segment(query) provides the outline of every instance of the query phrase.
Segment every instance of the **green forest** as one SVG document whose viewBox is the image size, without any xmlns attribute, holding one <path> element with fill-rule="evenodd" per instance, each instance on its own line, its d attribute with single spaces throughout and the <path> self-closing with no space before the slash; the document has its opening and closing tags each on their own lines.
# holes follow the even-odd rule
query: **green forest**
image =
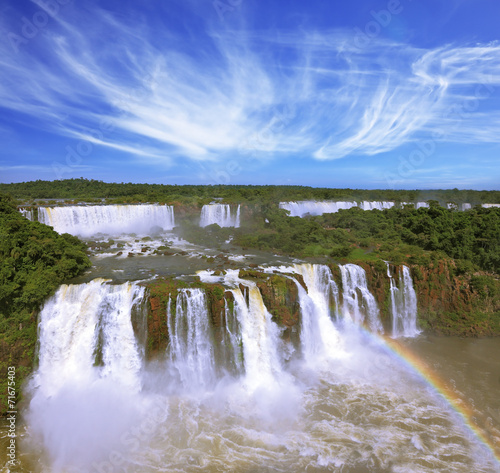
<svg viewBox="0 0 500 473">
<path fill-rule="evenodd" d="M 376 190 L 316 188 L 301 186 L 204 185 L 175 185 L 120 183 L 108 183 L 80 178 L 51 181 L 40 180 L 20 183 L 0 184 L 0 191 L 27 202 L 36 199 L 60 199 L 79 200 L 89 202 L 105 199 L 111 203 L 155 202 L 166 203 L 205 204 L 216 198 L 220 198 L 229 203 L 267 203 L 283 201 L 316 200 L 369 200 L 373 201 L 388 200 L 399 202 L 408 202 L 436 200 L 443 204 L 448 202 L 477 204 L 484 203 L 500 203 L 500 191 L 449 190 Z"/>
<path fill-rule="evenodd" d="M 482 270 L 500 273 L 500 208 L 485 208 L 477 207 L 465 212 L 446 209 L 432 202 L 431 207 L 416 209 L 412 206 L 407 206 L 403 209 L 394 208 L 381 211 L 377 210 L 367 211 L 355 208 L 309 218 L 289 217 L 288 212 L 273 205 L 265 207 L 259 217 L 245 223 L 236 233 L 236 242 L 242 246 L 277 251 L 297 256 L 329 256 L 338 260 L 350 260 L 377 259 L 390 261 L 396 264 L 406 263 L 423 264 L 431 260 L 446 257 L 456 260 L 458 271 L 467 272 Z"/>
</svg>

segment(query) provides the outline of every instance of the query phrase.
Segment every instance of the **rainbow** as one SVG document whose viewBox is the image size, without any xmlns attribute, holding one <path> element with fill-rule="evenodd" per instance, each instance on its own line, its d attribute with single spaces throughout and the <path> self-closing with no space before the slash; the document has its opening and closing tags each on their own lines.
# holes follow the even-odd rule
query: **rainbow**
<svg viewBox="0 0 500 473">
<path fill-rule="evenodd" d="M 447 383 L 426 363 L 416 355 L 409 348 L 404 346 L 396 340 L 385 336 L 375 336 L 369 333 L 369 336 L 377 338 L 387 349 L 398 357 L 401 361 L 419 374 L 423 379 L 429 385 L 450 404 L 453 409 L 463 420 L 466 425 L 485 446 L 490 450 L 500 465 L 500 431 L 492 425 L 491 419 L 468 403 L 466 399 Z"/>
</svg>

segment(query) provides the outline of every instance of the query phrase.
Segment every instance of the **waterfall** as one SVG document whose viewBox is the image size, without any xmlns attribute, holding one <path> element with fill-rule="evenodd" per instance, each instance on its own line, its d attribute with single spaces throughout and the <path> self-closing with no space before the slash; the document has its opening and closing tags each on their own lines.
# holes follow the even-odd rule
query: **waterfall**
<svg viewBox="0 0 500 473">
<path fill-rule="evenodd" d="M 391 305 L 392 321 L 393 319 L 392 330 L 392 335 L 394 338 L 401 337 L 416 337 L 420 332 L 417 327 L 417 299 L 412 280 L 409 268 L 403 265 L 399 274 L 398 283 L 397 285 L 390 272 L 390 268 L 387 262 L 387 273 L 390 279 Z"/>
<path fill-rule="evenodd" d="M 188 389 L 194 389 L 211 386 L 215 380 L 215 363 L 213 349 L 213 338 L 210 331 L 209 318 L 205 293 L 200 289 L 179 289 L 174 311 L 170 300 L 167 306 L 167 322 L 170 340 L 169 347 L 169 352 L 171 363 L 176 370 L 184 387 Z"/>
<path fill-rule="evenodd" d="M 325 265 L 302 264 L 294 266 L 294 270 L 302 276 L 307 287 L 307 293 L 299 282 L 295 280 L 299 293 L 299 298 L 301 310 L 301 324 L 300 339 L 304 358 L 309 365 L 314 365 L 322 358 L 337 358 L 343 354 L 341 339 L 332 319 L 338 317 L 338 289 L 330 269 Z"/>
<path fill-rule="evenodd" d="M 279 207 L 286 210 L 290 211 L 290 216 L 295 217 L 302 217 L 308 214 L 314 216 L 326 213 L 334 213 L 341 209 L 347 209 L 358 206 L 356 202 L 343 202 L 313 201 L 301 201 L 297 202 L 280 202 Z"/>
<path fill-rule="evenodd" d="M 141 352 L 135 337 L 131 320 L 132 312 L 144 296 L 144 289 L 132 283 L 112 285 L 100 278 L 85 284 L 77 285 L 62 285 L 53 297 L 46 302 L 40 314 L 39 337 L 39 367 L 35 375 L 36 383 L 49 396 L 55 393 L 64 385 L 78 386 L 87 384 L 98 378 L 108 378 L 136 392 L 140 389 L 139 372 L 142 364 Z"/>
<path fill-rule="evenodd" d="M 281 341 L 279 328 L 271 319 L 271 315 L 265 306 L 260 292 L 256 284 L 250 281 L 239 279 L 236 272 L 229 271 L 227 279 L 230 283 L 239 285 L 231 290 L 234 296 L 235 304 L 235 312 L 241 331 L 241 337 L 243 356 L 243 364 L 245 372 L 245 383 L 247 391 L 252 392 L 260 387 L 271 388 L 277 385 L 284 378 L 279 353 L 279 348 Z M 245 296 L 239 286 L 244 286 Z"/>
<path fill-rule="evenodd" d="M 383 332 L 383 327 L 379 315 L 379 310 L 375 299 L 368 289 L 367 285 L 366 274 L 362 267 L 352 264 L 339 265 L 342 277 L 343 293 L 343 310 L 344 316 L 349 315 L 356 324 L 361 325 L 366 323 L 372 332 Z"/>
<path fill-rule="evenodd" d="M 239 204 L 234 215 L 232 213 L 233 210 L 229 204 L 209 204 L 202 207 L 200 222 L 200 227 L 204 227 L 215 223 L 221 227 L 240 227 L 240 206 Z"/>
<path fill-rule="evenodd" d="M 19 212 L 26 218 L 29 220 L 33 221 L 34 219 L 34 215 L 33 210 L 29 208 L 27 209 L 23 208 L 19 208 Z"/>
<path fill-rule="evenodd" d="M 222 334 L 221 348 L 222 356 L 222 362 L 229 370 L 233 374 L 238 375 L 244 373 L 242 343 L 241 328 L 237 317 L 234 304 L 234 300 L 231 300 L 231 306 L 225 297 L 224 324 Z"/>
<path fill-rule="evenodd" d="M 374 210 L 380 210 L 389 209 L 395 206 L 395 202 L 389 201 L 363 201 L 359 203 L 342 201 L 335 202 L 331 201 L 299 201 L 295 202 L 280 202 L 279 207 L 289 211 L 291 217 L 303 217 L 307 215 L 315 216 L 327 213 L 335 213 L 342 209 L 348 209 L 354 207 L 358 207 L 365 211 Z M 423 208 L 429 208 L 428 202 L 416 202 L 412 203 L 406 202 L 401 202 L 401 206 L 413 204 L 416 209 Z M 472 208 L 471 204 L 465 203 L 460 206 L 461 211 L 468 210 Z M 500 207 L 500 204 L 482 204 L 483 207 Z M 448 203 L 446 208 L 460 208 L 452 203 Z"/>
<path fill-rule="evenodd" d="M 50 207 L 42 207 L 38 208 L 40 222 L 52 226 L 58 233 L 68 233 L 82 237 L 88 237 L 100 233 L 111 235 L 118 235 L 124 233 L 148 233 L 151 229 L 160 228 L 164 230 L 171 230 L 175 225 L 173 206 L 152 204 L 138 205 L 106 205 Z"/>
<path fill-rule="evenodd" d="M 297 202 L 280 202 L 280 208 L 290 211 L 290 216 L 294 217 L 295 216 L 302 217 L 308 214 L 314 216 L 321 215 L 327 213 L 335 213 L 342 209 L 349 209 L 357 206 L 363 210 L 372 210 L 376 209 L 380 210 L 392 208 L 395 204 L 394 202 L 370 201 L 364 201 L 358 204 L 357 202 L 351 201 L 299 201 Z"/>
<path fill-rule="evenodd" d="M 390 209 L 390 208 L 394 207 L 395 203 L 393 202 L 379 201 L 363 201 L 359 207 L 363 210 L 379 210 Z"/>
</svg>

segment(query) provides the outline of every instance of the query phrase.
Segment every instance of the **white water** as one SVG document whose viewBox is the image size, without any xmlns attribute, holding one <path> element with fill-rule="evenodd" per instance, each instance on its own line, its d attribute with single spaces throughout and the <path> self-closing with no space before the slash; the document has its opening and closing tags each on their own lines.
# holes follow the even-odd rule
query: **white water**
<svg viewBox="0 0 500 473">
<path fill-rule="evenodd" d="M 301 325 L 300 340 L 304 358 L 311 367 L 325 360 L 338 358 L 345 355 L 341 338 L 334 324 L 334 320 L 338 318 L 338 288 L 328 267 L 324 265 L 301 264 L 294 266 L 294 270 L 302 276 L 307 288 L 307 292 L 297 280 L 296 282 L 298 290 L 301 309 Z"/>
<path fill-rule="evenodd" d="M 44 306 L 40 314 L 40 333 L 39 366 L 35 379 L 47 395 L 52 395 L 68 382 L 74 385 L 84 384 L 99 378 L 110 378 L 130 389 L 137 391 L 141 388 L 138 376 L 142 364 L 140 350 L 135 338 L 131 322 L 131 310 L 144 296 L 144 288 L 131 283 L 119 285 L 108 284 L 105 280 L 97 279 L 86 284 L 76 285 L 62 285 L 57 292 Z M 94 366 L 99 350 L 103 366 L 98 367 Z"/>
<path fill-rule="evenodd" d="M 19 212 L 26 218 L 29 220 L 33 221 L 34 219 L 33 210 L 29 209 L 21 208 L 19 208 Z"/>
<path fill-rule="evenodd" d="M 68 233 L 82 237 L 89 237 L 100 233 L 115 236 L 126 233 L 144 234 L 156 230 L 170 230 L 175 226 L 174 211 L 173 206 L 153 204 L 142 204 L 140 205 L 94 205 L 51 207 L 39 207 L 38 212 L 40 222 L 51 226 L 59 233 Z"/>
<path fill-rule="evenodd" d="M 299 201 L 297 202 L 281 202 L 279 205 L 280 208 L 290 211 L 290 216 L 295 217 L 302 217 L 307 214 L 315 216 L 324 214 L 325 213 L 334 213 L 341 209 L 348 209 L 359 205 L 355 202 L 346 202 L 338 201 L 340 202 L 318 201 Z"/>
<path fill-rule="evenodd" d="M 245 388 L 249 394 L 260 388 L 275 389 L 282 383 L 286 382 L 286 376 L 282 368 L 282 356 L 280 333 L 278 326 L 272 321 L 272 317 L 264 304 L 261 293 L 254 282 L 238 278 L 238 271 L 228 271 L 226 282 L 234 286 L 231 290 L 234 296 L 235 306 L 235 314 L 241 330 L 241 336 L 243 356 L 243 362 L 245 373 Z M 244 286 L 244 294 L 238 285 Z"/>
<path fill-rule="evenodd" d="M 380 210 L 389 209 L 393 207 L 394 207 L 395 203 L 394 202 L 380 201 L 379 202 L 375 201 L 364 201 L 358 206 L 363 210 Z"/>
<path fill-rule="evenodd" d="M 205 291 L 197 289 L 180 289 L 177 295 L 177 299 L 174 312 L 169 301 L 167 308 L 167 322 L 170 340 L 169 347 L 169 356 L 174 369 L 178 372 L 182 384 L 186 390 L 208 388 L 215 382 L 215 363 L 213 349 L 213 338 L 210 332 L 210 328 Z"/>
<path fill-rule="evenodd" d="M 417 326 L 417 297 L 414 288 L 409 268 L 403 265 L 400 270 L 397 284 L 391 273 L 389 264 L 387 262 L 387 273 L 390 279 L 391 306 L 392 322 L 392 337 L 396 338 L 401 337 L 416 337 L 420 332 Z"/>
<path fill-rule="evenodd" d="M 389 201 L 364 201 L 360 202 L 348 201 L 299 201 L 295 202 L 280 202 L 280 208 L 290 211 L 290 216 L 295 217 L 303 217 L 307 215 L 315 216 L 327 213 L 335 213 L 342 209 L 348 209 L 354 207 L 358 207 L 364 210 L 380 210 L 389 209 L 395 206 L 395 202 Z M 414 202 L 416 203 L 401 202 L 401 206 L 410 205 L 414 205 L 416 209 L 423 208 L 429 208 L 429 204 L 426 202 Z M 471 209 L 472 205 L 468 203 L 464 203 L 460 205 L 460 210 L 465 211 Z M 452 203 L 447 203 L 447 209 L 453 209 L 458 208 L 456 204 Z M 500 204 L 482 204 L 483 207 L 500 207 Z"/>
<path fill-rule="evenodd" d="M 112 285 L 101 279 L 80 285 L 63 285 L 45 304 L 40 314 L 39 337 L 39 366 L 30 382 L 30 389 L 33 394 L 28 415 L 33 438 L 38 438 L 53 460 L 53 471 L 62 471 L 63 465 L 84 463 L 89 459 L 106 453 L 111 449 L 122 431 L 134 421 L 136 399 L 141 390 L 142 350 L 136 340 L 131 321 L 132 311 L 137 310 L 145 289 L 133 284 Z"/>
<path fill-rule="evenodd" d="M 367 325 L 373 333 L 383 333 L 383 327 L 380 319 L 379 310 L 375 298 L 370 292 L 367 286 L 366 273 L 362 267 L 352 264 L 339 265 L 342 277 L 343 295 L 343 309 L 344 317 L 349 316 L 358 325 Z"/>
<path fill-rule="evenodd" d="M 210 205 L 203 205 L 200 220 L 200 227 L 204 227 L 208 225 L 215 224 L 219 225 L 221 227 L 240 227 L 240 205 L 237 206 L 236 211 L 228 204 L 208 204 Z"/>
</svg>

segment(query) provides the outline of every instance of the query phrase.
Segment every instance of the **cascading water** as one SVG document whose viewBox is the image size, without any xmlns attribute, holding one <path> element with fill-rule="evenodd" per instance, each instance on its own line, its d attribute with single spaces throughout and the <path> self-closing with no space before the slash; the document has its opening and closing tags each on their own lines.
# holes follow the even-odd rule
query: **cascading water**
<svg viewBox="0 0 500 473">
<path fill-rule="evenodd" d="M 344 355 L 340 336 L 333 323 L 333 318 L 338 318 L 338 288 L 328 267 L 324 265 L 301 264 L 294 266 L 294 270 L 302 276 L 308 290 L 307 293 L 299 282 L 295 280 L 299 293 L 299 298 L 301 309 L 301 326 L 300 339 L 304 358 L 309 365 L 313 365 L 324 359 L 338 358 Z"/>
<path fill-rule="evenodd" d="M 353 202 L 339 201 L 335 202 L 331 201 L 300 201 L 296 202 L 280 202 L 279 207 L 289 211 L 291 217 L 303 217 L 307 215 L 315 216 L 327 213 L 335 213 L 342 209 L 348 209 L 354 207 L 358 207 L 365 211 L 374 210 L 380 210 L 389 209 L 395 206 L 395 202 L 387 201 L 371 201 Z M 416 209 L 423 208 L 429 208 L 428 202 L 414 202 L 416 203 L 401 202 L 401 206 L 410 205 L 414 205 Z M 471 204 L 464 203 L 459 207 L 464 211 L 471 208 Z M 483 207 L 492 206 L 500 206 L 500 204 L 483 204 Z M 456 204 L 447 204 L 447 208 L 456 208 Z"/>
<path fill-rule="evenodd" d="M 97 378 L 109 378 L 136 391 L 141 389 L 138 374 L 142 365 L 140 349 L 135 337 L 131 321 L 132 310 L 138 305 L 144 295 L 144 288 L 131 283 L 116 285 L 108 284 L 105 280 L 99 279 L 80 285 L 63 285 L 44 306 L 40 314 L 40 330 L 39 367 L 35 376 L 36 383 L 40 385 L 41 390 L 50 395 L 58 391 L 61 386 L 67 383 L 74 384 L 86 383 Z"/>
<path fill-rule="evenodd" d="M 185 389 L 194 389 L 207 388 L 213 385 L 216 377 L 213 347 L 213 338 L 210 329 L 206 298 L 204 291 L 200 289 L 180 289 L 177 295 L 177 299 L 174 311 L 170 300 L 167 306 L 167 322 L 170 340 L 169 347 L 169 354 L 172 365 L 178 373 L 182 384 Z"/>
<path fill-rule="evenodd" d="M 347 209 L 358 206 L 356 202 L 348 202 L 308 201 L 301 201 L 297 202 L 281 202 L 279 205 L 280 208 L 290 211 L 290 216 L 295 217 L 302 217 L 308 214 L 314 216 L 326 213 L 334 213 L 341 209 Z"/>
<path fill-rule="evenodd" d="M 89 467 L 92 459 L 107 455 L 115 447 L 122 432 L 140 419 L 137 400 L 141 392 L 142 349 L 137 342 L 131 320 L 136 311 L 140 312 L 145 289 L 132 283 L 113 285 L 102 279 L 79 285 L 63 285 L 45 304 L 40 313 L 39 334 L 39 366 L 30 382 L 32 397 L 27 415 L 34 439 L 38 437 L 53 459 L 50 471 L 67 471 L 70 466 Z"/>
<path fill-rule="evenodd" d="M 380 210 L 389 209 L 393 207 L 394 207 L 395 203 L 393 202 L 379 201 L 363 201 L 359 207 L 363 210 Z"/>
<path fill-rule="evenodd" d="M 19 212 L 26 218 L 29 220 L 33 221 L 34 219 L 34 213 L 32 209 L 19 208 Z"/>
<path fill-rule="evenodd" d="M 282 369 L 282 362 L 279 351 L 280 341 L 280 331 L 277 325 L 272 322 L 272 318 L 264 304 L 261 293 L 255 283 L 238 278 L 238 272 L 228 271 L 227 280 L 230 284 L 238 286 L 230 290 L 234 294 L 235 313 L 241 328 L 241 336 L 243 356 L 243 363 L 245 371 L 245 384 L 248 392 L 252 392 L 260 387 L 269 388 L 274 388 L 286 377 Z M 245 286 L 246 298 L 239 285 Z"/>
<path fill-rule="evenodd" d="M 417 299 L 412 280 L 409 268 L 403 265 L 399 273 L 399 281 L 397 285 L 392 276 L 389 263 L 387 263 L 387 273 L 390 280 L 391 306 L 391 310 L 393 323 L 392 326 L 392 337 L 396 338 L 401 337 L 416 337 L 420 332 L 417 326 Z"/>
<path fill-rule="evenodd" d="M 126 233 L 147 233 L 154 229 L 170 230 L 175 226 L 174 211 L 173 206 L 153 204 L 141 204 L 139 205 L 94 205 L 52 207 L 39 207 L 38 212 L 40 222 L 52 226 L 58 233 L 68 233 L 82 237 L 87 237 L 101 233 L 114 236 Z"/>
<path fill-rule="evenodd" d="M 221 349 L 222 355 L 221 364 L 223 364 L 228 371 L 234 375 L 240 375 L 244 373 L 242 344 L 243 344 L 240 324 L 238 320 L 234 303 L 234 300 L 231 300 L 231 305 L 225 297 L 224 320 L 224 324 L 221 336 Z"/>
<path fill-rule="evenodd" d="M 229 204 L 209 204 L 203 206 L 200 219 L 200 227 L 204 227 L 215 223 L 221 227 L 240 227 L 240 204 L 236 207 L 236 214 Z"/>
<path fill-rule="evenodd" d="M 343 295 L 343 307 L 344 317 L 349 315 L 356 324 L 361 325 L 366 323 L 372 332 L 377 333 L 383 332 L 383 327 L 380 320 L 379 311 L 375 298 L 370 292 L 367 286 L 366 273 L 362 267 L 352 264 L 339 265 L 342 277 Z"/>
</svg>

